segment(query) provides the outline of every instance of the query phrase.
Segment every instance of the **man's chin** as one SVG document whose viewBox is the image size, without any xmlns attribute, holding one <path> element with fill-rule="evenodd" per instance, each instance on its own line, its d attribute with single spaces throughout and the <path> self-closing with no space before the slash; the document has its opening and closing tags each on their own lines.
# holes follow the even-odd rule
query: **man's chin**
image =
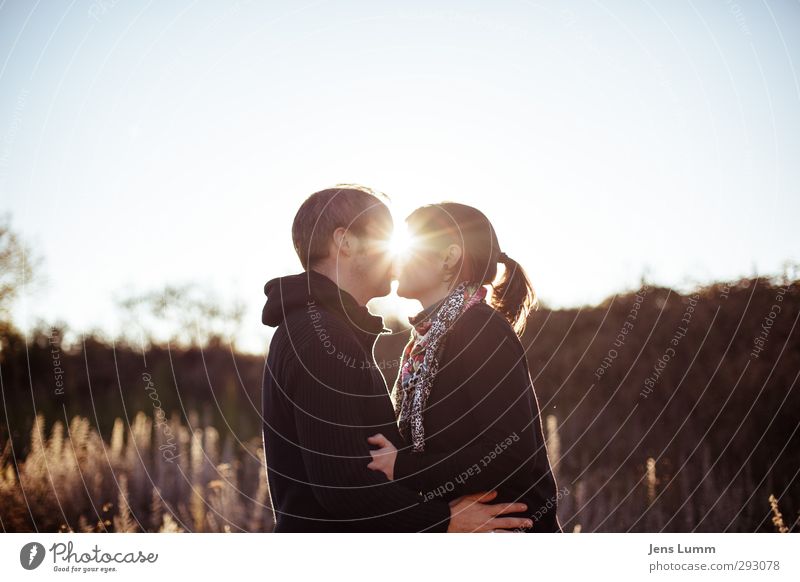
<svg viewBox="0 0 800 582">
<path fill-rule="evenodd" d="M 374 297 L 378 298 L 379 297 L 384 297 L 390 294 L 391 292 L 391 283 L 388 283 L 384 286 L 383 286 L 376 290 Z"/>
</svg>

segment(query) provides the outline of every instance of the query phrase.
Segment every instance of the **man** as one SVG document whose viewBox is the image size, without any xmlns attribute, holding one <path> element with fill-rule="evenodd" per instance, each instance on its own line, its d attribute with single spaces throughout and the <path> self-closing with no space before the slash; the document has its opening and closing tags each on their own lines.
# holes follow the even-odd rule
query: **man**
<svg viewBox="0 0 800 582">
<path fill-rule="evenodd" d="M 508 530 L 533 526 L 528 519 L 503 515 L 526 510 L 525 504 L 487 504 L 497 492 L 465 496 L 449 503 L 438 500 L 424 500 L 420 494 L 366 467 L 372 461 L 367 438 L 377 432 L 400 442 L 387 386 L 374 361 L 373 350 L 376 337 L 385 331 L 382 318 L 369 313 L 366 302 L 390 292 L 392 263 L 388 245 L 394 225 L 389 210 L 377 195 L 362 187 L 339 187 L 314 193 L 299 208 L 292 227 L 293 243 L 305 272 L 271 280 L 264 286 L 267 299 L 262 315 L 262 323 L 277 328 L 271 342 L 265 368 L 262 396 L 263 434 L 271 498 L 276 517 L 276 531 L 414 531 L 443 532 Z"/>
</svg>

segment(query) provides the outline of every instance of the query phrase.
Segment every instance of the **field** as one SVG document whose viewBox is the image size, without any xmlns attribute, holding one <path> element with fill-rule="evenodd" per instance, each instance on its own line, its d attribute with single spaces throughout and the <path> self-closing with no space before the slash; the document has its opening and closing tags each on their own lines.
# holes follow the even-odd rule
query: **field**
<svg viewBox="0 0 800 582">
<path fill-rule="evenodd" d="M 533 314 L 523 339 L 547 437 L 548 451 L 561 494 L 557 508 L 565 531 L 587 532 L 666 531 L 753 532 L 800 531 L 800 396 L 797 383 L 800 366 L 800 284 L 758 278 L 701 287 L 686 295 L 650 285 L 609 298 L 600 305 L 568 310 L 541 308 Z M 73 345 L 63 344 L 61 328 L 45 328 L 26 338 L 7 325 L 1 335 L 2 421 L 0 435 L 0 525 L 5 532 L 20 531 L 270 531 L 273 523 L 261 444 L 259 413 L 263 357 L 238 354 L 222 343 L 177 348 L 153 344 L 145 348 L 92 335 Z M 380 338 L 375 354 L 390 383 L 397 371 L 397 357 L 407 337 L 399 322 L 387 322 L 399 332 Z"/>
</svg>

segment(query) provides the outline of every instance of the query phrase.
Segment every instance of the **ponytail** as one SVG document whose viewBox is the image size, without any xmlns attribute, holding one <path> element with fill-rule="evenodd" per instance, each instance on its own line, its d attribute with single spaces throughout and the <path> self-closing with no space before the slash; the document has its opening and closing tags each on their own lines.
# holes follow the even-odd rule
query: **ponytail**
<svg viewBox="0 0 800 582">
<path fill-rule="evenodd" d="M 503 315 L 512 326 L 517 335 L 521 336 L 524 331 L 528 316 L 531 310 L 537 308 L 538 301 L 531 283 L 524 270 L 518 263 L 501 252 L 498 258 L 498 262 L 503 264 L 505 268 L 502 279 L 493 288 L 491 299 L 491 305 Z"/>
</svg>

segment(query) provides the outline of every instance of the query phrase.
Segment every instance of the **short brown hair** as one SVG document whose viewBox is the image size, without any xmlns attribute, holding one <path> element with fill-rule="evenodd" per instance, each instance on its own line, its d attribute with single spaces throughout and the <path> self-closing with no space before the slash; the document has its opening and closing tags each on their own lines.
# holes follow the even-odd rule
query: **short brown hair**
<svg viewBox="0 0 800 582">
<path fill-rule="evenodd" d="M 307 270 L 329 255 L 329 245 L 334 232 L 338 227 L 343 227 L 357 234 L 362 234 L 369 221 L 371 208 L 382 208 L 389 212 L 384 201 L 389 201 L 387 196 L 364 186 L 351 184 L 340 184 L 335 187 L 319 191 L 311 195 L 303 202 L 295 216 L 292 227 L 292 235 L 294 247 L 304 269 Z"/>
</svg>

